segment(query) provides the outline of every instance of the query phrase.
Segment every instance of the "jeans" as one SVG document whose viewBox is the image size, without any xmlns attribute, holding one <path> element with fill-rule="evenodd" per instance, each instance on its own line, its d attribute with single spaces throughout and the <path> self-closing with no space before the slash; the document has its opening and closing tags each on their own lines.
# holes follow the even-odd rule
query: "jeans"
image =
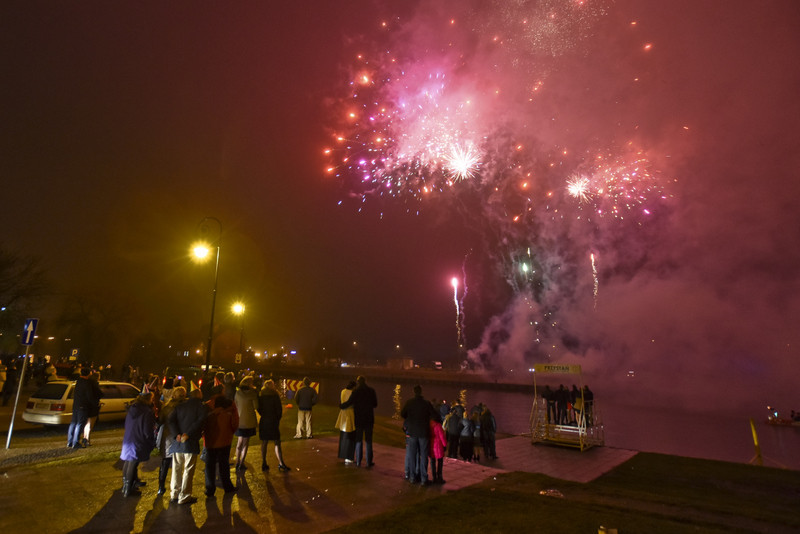
<svg viewBox="0 0 800 534">
<path fill-rule="evenodd" d="M 356 465 L 360 466 L 362 461 L 362 454 L 364 449 L 366 449 L 366 463 L 369 467 L 373 462 L 373 442 L 372 438 L 373 430 L 373 426 L 367 427 L 356 427 L 355 432 L 355 461 Z M 365 448 L 363 445 L 362 441 L 365 442 Z"/>
<path fill-rule="evenodd" d="M 88 410 L 84 409 L 80 409 L 73 411 L 71 422 L 68 431 L 68 447 L 75 447 L 80 446 L 84 427 L 88 420 Z"/>
<path fill-rule="evenodd" d="M 409 481 L 423 484 L 428 482 L 427 470 L 429 441 L 429 437 L 417 437 L 409 436 L 406 441 L 407 442 L 406 451 L 406 464 L 409 468 Z"/>
</svg>

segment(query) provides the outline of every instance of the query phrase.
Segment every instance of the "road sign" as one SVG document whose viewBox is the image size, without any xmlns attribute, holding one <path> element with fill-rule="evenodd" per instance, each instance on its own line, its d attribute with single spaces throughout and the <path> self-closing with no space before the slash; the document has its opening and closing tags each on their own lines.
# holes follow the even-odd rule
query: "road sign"
<svg viewBox="0 0 800 534">
<path fill-rule="evenodd" d="M 35 337 L 35 334 L 38 323 L 38 318 L 28 318 L 25 323 L 22 336 L 22 344 L 28 346 L 32 345 Z"/>
</svg>

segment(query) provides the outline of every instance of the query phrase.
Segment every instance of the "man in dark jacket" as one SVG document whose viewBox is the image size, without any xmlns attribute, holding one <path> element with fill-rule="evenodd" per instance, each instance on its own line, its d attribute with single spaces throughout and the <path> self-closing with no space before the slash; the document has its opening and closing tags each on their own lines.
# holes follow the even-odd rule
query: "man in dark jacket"
<svg viewBox="0 0 800 534">
<path fill-rule="evenodd" d="M 461 415 L 460 415 L 456 405 L 454 405 L 450 412 L 443 421 L 443 425 L 447 435 L 447 454 L 449 458 L 457 458 L 458 452 L 460 432 L 461 422 Z"/>
<path fill-rule="evenodd" d="M 305 427 L 306 438 L 313 438 L 312 427 L 312 407 L 316 404 L 318 396 L 316 390 L 310 386 L 311 383 L 309 377 L 304 377 L 303 382 L 304 386 L 298 390 L 295 396 L 295 400 L 298 407 L 298 421 L 296 431 L 295 439 L 299 439 L 303 437 L 302 432 Z"/>
<path fill-rule="evenodd" d="M 92 372 L 91 368 L 84 366 L 81 370 L 81 375 L 76 381 L 73 394 L 73 406 L 72 417 L 68 432 L 68 442 L 67 446 L 76 449 L 82 447 L 81 438 L 91 410 L 100 400 L 102 393 L 97 382 L 89 378 Z"/>
<path fill-rule="evenodd" d="M 570 401 L 570 396 L 569 392 L 563 384 L 561 384 L 554 394 L 557 414 L 556 419 L 556 424 L 565 425 L 568 423 L 568 405 Z"/>
<path fill-rule="evenodd" d="M 429 484 L 427 472 L 429 441 L 429 425 L 431 418 L 436 417 L 436 413 L 430 403 L 422 397 L 422 389 L 419 384 L 413 387 L 414 397 L 408 400 L 401 411 L 401 415 L 405 420 L 407 431 L 406 464 L 410 468 L 409 482 L 425 485 Z"/>
<path fill-rule="evenodd" d="M 200 450 L 200 440 L 208 412 L 208 408 L 203 403 L 201 390 L 196 389 L 191 391 L 188 400 L 176 406 L 169 416 L 168 422 L 169 428 L 175 440 L 173 447 L 173 462 L 171 484 L 171 501 L 180 504 L 192 504 L 198 500 L 191 495 L 194 472 L 196 467 L 196 460 Z"/>
<path fill-rule="evenodd" d="M 495 417 L 487 406 L 484 406 L 480 416 L 480 430 L 481 440 L 486 458 L 497 459 L 496 450 L 496 431 L 497 427 Z"/>
<path fill-rule="evenodd" d="M 341 410 L 353 405 L 354 414 L 355 436 L 355 464 L 360 467 L 363 456 L 363 442 L 366 442 L 366 462 L 368 467 L 374 466 L 373 457 L 373 444 L 374 410 L 377 406 L 377 396 L 375 390 L 366 384 L 365 376 L 357 376 L 357 386 L 348 400 L 340 405 Z"/>
</svg>

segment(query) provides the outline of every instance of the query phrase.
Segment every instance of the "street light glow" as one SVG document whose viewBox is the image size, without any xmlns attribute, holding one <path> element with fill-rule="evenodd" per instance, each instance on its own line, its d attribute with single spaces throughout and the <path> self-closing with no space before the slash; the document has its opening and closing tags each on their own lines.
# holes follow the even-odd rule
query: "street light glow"
<svg viewBox="0 0 800 534">
<path fill-rule="evenodd" d="M 236 315 L 242 315 L 245 311 L 245 307 L 243 303 L 237 302 L 232 305 L 232 312 Z"/>
<path fill-rule="evenodd" d="M 209 257 L 211 252 L 211 248 L 207 244 L 202 242 L 198 242 L 193 245 L 192 249 L 192 253 L 193 257 L 197 259 L 202 261 Z"/>
</svg>

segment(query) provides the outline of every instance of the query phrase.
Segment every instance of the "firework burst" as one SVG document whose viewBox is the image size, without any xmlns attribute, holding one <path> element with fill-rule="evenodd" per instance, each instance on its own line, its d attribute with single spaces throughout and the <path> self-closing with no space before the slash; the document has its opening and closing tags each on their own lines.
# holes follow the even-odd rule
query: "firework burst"
<svg viewBox="0 0 800 534">
<path fill-rule="evenodd" d="M 457 181 L 463 180 L 469 178 L 473 178 L 480 164 L 479 157 L 476 151 L 471 147 L 464 147 L 454 146 L 446 159 L 446 167 L 452 178 Z"/>
<path fill-rule="evenodd" d="M 581 202 L 589 202 L 592 195 L 589 188 L 589 178 L 580 175 L 571 177 L 567 181 L 567 190 L 570 195 Z"/>
<path fill-rule="evenodd" d="M 568 250 L 573 229 L 591 237 L 590 250 L 603 250 L 596 242 L 603 232 L 623 232 L 629 216 L 638 226 L 667 194 L 646 150 L 602 132 L 590 137 L 555 131 L 565 110 L 551 109 L 562 100 L 554 96 L 565 79 L 556 75 L 555 62 L 576 52 L 592 37 L 593 25 L 606 13 L 605 0 L 491 0 L 473 10 L 474 4 L 445 0 L 428 4 L 423 16 L 382 26 L 389 43 L 355 55 L 346 93 L 334 101 L 333 144 L 326 150 L 330 163 L 328 170 L 356 200 L 359 211 L 371 202 L 403 203 L 410 214 L 433 207 L 457 210 L 466 230 L 478 237 L 483 255 L 494 260 L 493 273 L 509 283 L 516 298 L 528 299 L 528 314 L 541 313 L 530 321 L 538 331 L 557 330 L 558 302 L 571 301 L 577 288 L 571 282 L 587 249 Z M 459 283 L 466 283 L 466 270 L 462 279 L 452 279 L 458 342 L 464 346 L 463 295 L 459 298 Z M 590 254 L 595 308 L 599 283 L 596 254 Z M 581 223 L 563 222 L 574 213 Z M 606 146 L 597 146 L 596 139 L 610 138 Z"/>
</svg>

